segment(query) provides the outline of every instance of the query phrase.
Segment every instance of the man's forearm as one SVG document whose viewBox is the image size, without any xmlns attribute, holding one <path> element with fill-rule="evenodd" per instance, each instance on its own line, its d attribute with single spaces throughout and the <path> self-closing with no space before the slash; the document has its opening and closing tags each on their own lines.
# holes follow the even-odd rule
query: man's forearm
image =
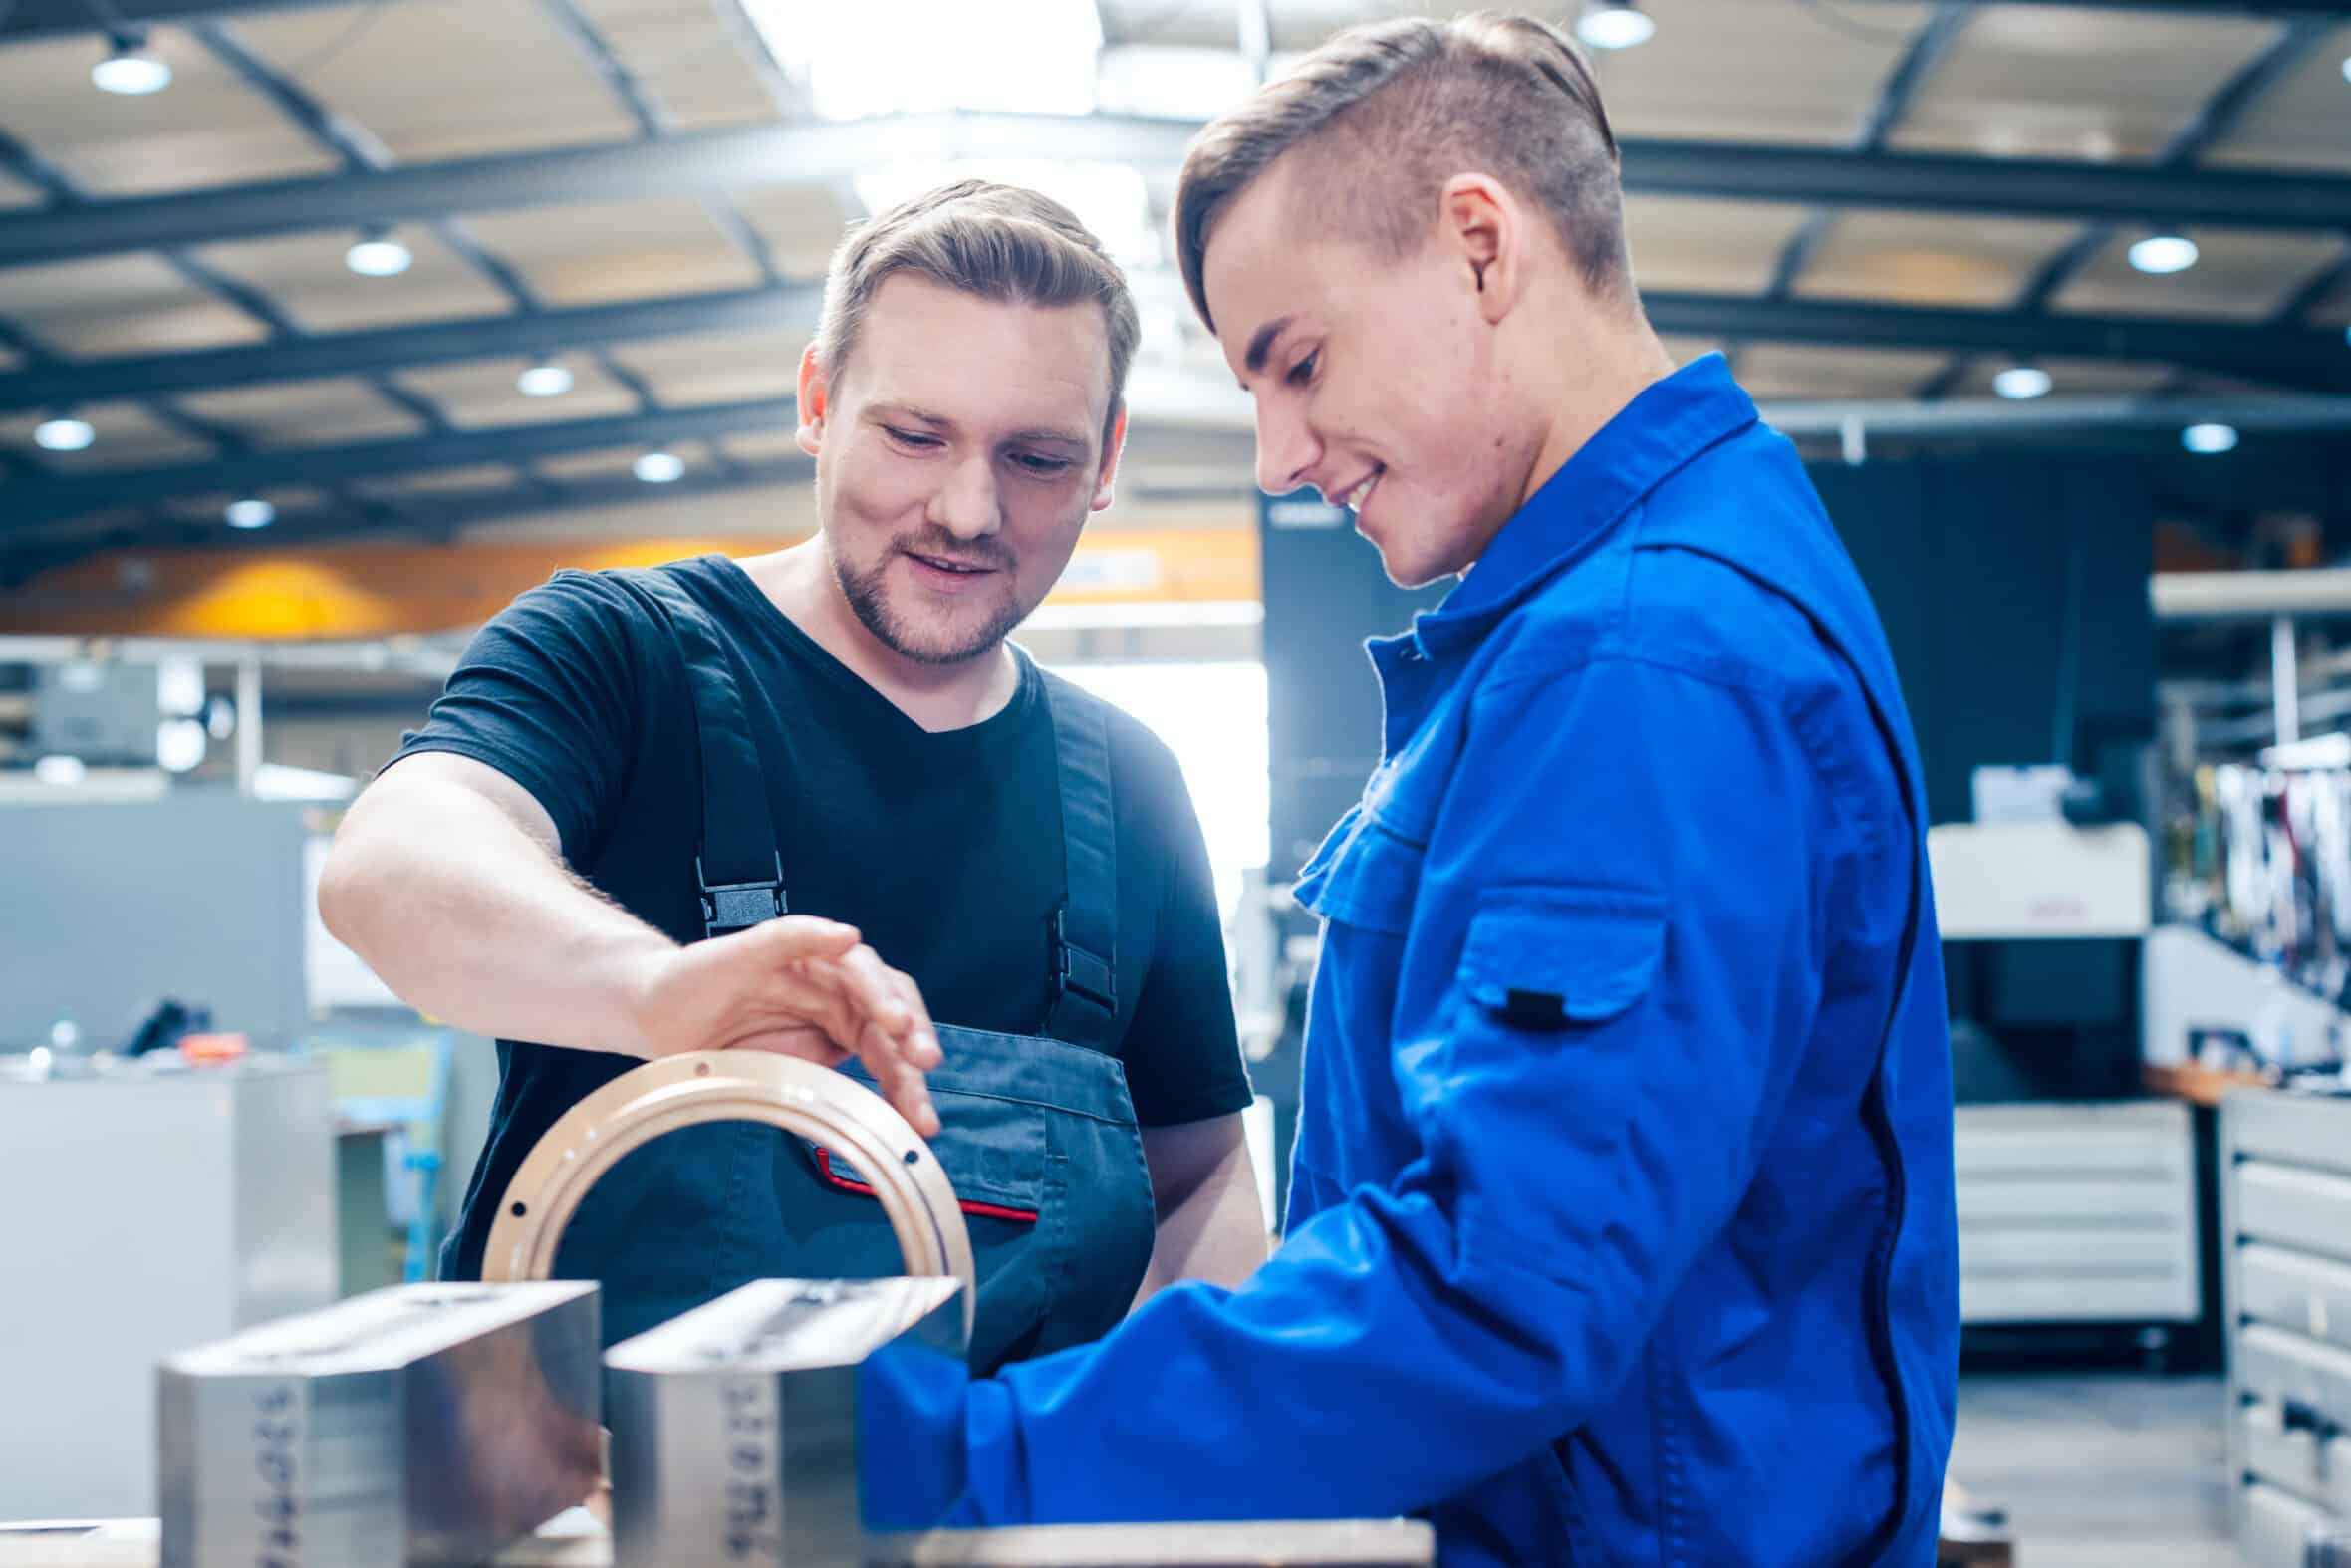
<svg viewBox="0 0 2351 1568">
<path fill-rule="evenodd" d="M 580 882 L 557 858 L 552 838 L 538 840 L 489 798 L 462 784 L 404 772 L 430 759 L 417 758 L 387 775 L 352 809 L 328 862 L 319 889 L 320 912 L 330 931 L 358 953 L 397 995 L 420 1011 L 476 1033 L 643 1055 L 646 1047 L 627 1001 L 632 984 L 676 944 Z M 418 820 L 430 821 L 430 832 L 413 831 Z"/>
<path fill-rule="evenodd" d="M 1224 1150 L 1211 1167 L 1164 1203 L 1160 1211 L 1153 1256 L 1135 1304 L 1139 1305 L 1162 1288 L 1185 1279 L 1197 1279 L 1230 1287 L 1248 1278 L 1269 1254 L 1269 1240 L 1252 1163 L 1245 1141 Z"/>
</svg>

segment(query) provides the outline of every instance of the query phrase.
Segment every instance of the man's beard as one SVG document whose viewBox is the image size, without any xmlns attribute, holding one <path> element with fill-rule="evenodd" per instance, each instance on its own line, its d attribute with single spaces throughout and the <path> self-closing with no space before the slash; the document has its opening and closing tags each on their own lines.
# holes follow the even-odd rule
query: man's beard
<svg viewBox="0 0 2351 1568">
<path fill-rule="evenodd" d="M 1020 605 L 1016 595 L 1007 595 L 988 618 L 968 634 L 958 635 L 941 626 L 914 624 L 893 607 L 884 579 L 891 564 L 910 548 L 951 559 L 969 558 L 970 548 L 949 541 L 927 547 L 917 540 L 892 541 L 874 565 L 860 570 L 838 550 L 830 552 L 838 584 L 859 622 L 884 646 L 913 662 L 937 666 L 953 665 L 974 659 L 995 650 L 1035 607 Z M 1013 567 L 1008 555 L 991 553 L 986 560 L 1010 581 Z"/>
</svg>

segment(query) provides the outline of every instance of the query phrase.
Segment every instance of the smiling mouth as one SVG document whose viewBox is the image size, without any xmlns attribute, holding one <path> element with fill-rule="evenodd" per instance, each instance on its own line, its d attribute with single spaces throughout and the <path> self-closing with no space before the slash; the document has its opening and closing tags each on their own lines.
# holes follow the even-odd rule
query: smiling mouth
<svg viewBox="0 0 2351 1568">
<path fill-rule="evenodd" d="M 907 555 L 913 560 L 938 571 L 957 575 L 970 576 L 985 575 L 998 569 L 994 565 L 959 561 L 951 558 L 911 551 L 906 551 Z"/>
<path fill-rule="evenodd" d="M 1376 465 L 1370 473 L 1342 492 L 1330 495 L 1327 499 L 1332 503 L 1359 512 L 1386 471 L 1384 465 Z"/>
</svg>

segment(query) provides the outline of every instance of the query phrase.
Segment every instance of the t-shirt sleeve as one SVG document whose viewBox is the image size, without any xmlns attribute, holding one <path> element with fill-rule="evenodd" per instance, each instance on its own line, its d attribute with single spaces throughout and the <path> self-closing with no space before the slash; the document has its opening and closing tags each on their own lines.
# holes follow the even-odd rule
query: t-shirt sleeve
<svg viewBox="0 0 2351 1568">
<path fill-rule="evenodd" d="M 447 752 L 472 758 L 511 778 L 537 800 L 554 823 L 566 859 L 576 862 L 593 853 L 623 787 L 638 738 L 643 613 L 625 590 L 599 574 L 566 570 L 520 596 L 474 637 L 421 727 L 408 733 L 387 768 L 418 752 Z"/>
<path fill-rule="evenodd" d="M 1219 913 L 1202 832 L 1175 759 L 1154 736 L 1135 735 L 1144 750 L 1137 769 L 1142 820 L 1166 867 L 1154 947 L 1121 1054 L 1140 1126 L 1171 1126 L 1238 1112 L 1251 1103 L 1252 1091 L 1238 1042 Z"/>
</svg>

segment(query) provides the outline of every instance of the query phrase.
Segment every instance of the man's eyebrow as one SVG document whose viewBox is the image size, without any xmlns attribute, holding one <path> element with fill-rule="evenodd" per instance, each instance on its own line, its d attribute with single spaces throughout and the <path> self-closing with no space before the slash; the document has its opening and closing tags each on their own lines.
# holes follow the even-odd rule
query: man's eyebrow
<svg viewBox="0 0 2351 1568">
<path fill-rule="evenodd" d="M 953 429 L 953 421 L 942 415 L 936 414 L 911 404 L 901 403 L 879 403 L 868 406 L 869 416 L 880 416 L 904 419 L 938 428 Z"/>
<path fill-rule="evenodd" d="M 1050 444 L 1081 448 L 1085 446 L 1087 438 L 1083 433 L 1075 433 L 1067 429 L 1039 426 L 1011 432 L 1005 439 L 1012 441 L 1040 444 Z"/>
<path fill-rule="evenodd" d="M 1261 326 L 1250 341 L 1244 359 L 1245 366 L 1251 374 L 1262 373 L 1273 346 L 1293 322 L 1293 317 L 1283 316 Z"/>
</svg>

